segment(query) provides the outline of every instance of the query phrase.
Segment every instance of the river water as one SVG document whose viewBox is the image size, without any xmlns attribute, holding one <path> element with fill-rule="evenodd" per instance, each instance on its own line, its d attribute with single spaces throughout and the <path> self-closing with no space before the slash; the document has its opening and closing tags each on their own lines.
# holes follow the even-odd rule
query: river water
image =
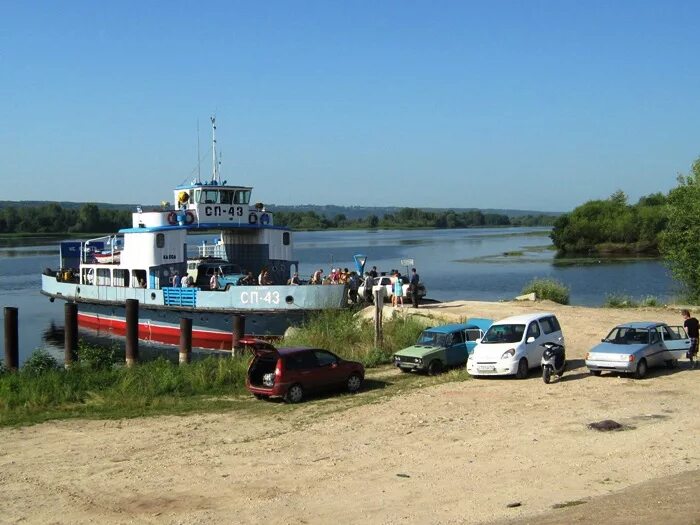
<svg viewBox="0 0 700 525">
<path fill-rule="evenodd" d="M 328 273 L 331 267 L 354 268 L 353 254 L 367 255 L 367 267 L 376 266 L 380 272 L 395 269 L 405 273 L 407 268 L 401 266 L 401 260 L 412 259 L 428 291 L 427 297 L 440 301 L 461 300 L 495 300 L 510 299 L 520 294 L 524 285 L 534 278 L 554 278 L 567 285 L 571 292 L 571 305 L 602 305 L 609 294 L 628 295 L 637 300 L 651 294 L 663 302 L 671 301 L 681 290 L 661 261 L 652 260 L 595 261 L 573 264 L 561 264 L 554 258 L 548 228 L 476 228 L 453 230 L 328 231 L 295 233 L 295 256 L 300 262 L 300 275 L 307 279 L 318 267 Z M 40 292 L 40 274 L 45 267 L 57 268 L 58 249 L 56 240 L 31 239 L 16 241 L 3 241 L 0 245 L 0 306 L 14 306 L 19 308 L 20 361 L 25 360 L 35 348 L 47 348 L 57 355 L 61 354 L 63 331 L 63 302 L 50 303 Z M 4 341 L 4 311 L 0 325 L 0 341 Z M 81 331 L 81 336 L 92 336 Z"/>
</svg>

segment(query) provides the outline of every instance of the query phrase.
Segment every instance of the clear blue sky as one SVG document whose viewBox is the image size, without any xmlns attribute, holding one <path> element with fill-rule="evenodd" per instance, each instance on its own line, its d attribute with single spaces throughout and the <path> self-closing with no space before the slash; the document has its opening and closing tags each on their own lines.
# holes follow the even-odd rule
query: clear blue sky
<svg viewBox="0 0 700 525">
<path fill-rule="evenodd" d="M 254 199 L 268 203 L 504 208 L 564 211 L 622 188 L 634 202 L 641 195 L 670 189 L 700 154 L 700 2 L 620 1 L 443 1 L 91 2 L 27 2 L 3 1 L 0 20 L 0 179 L 5 189 L 2 200 L 62 200 L 149 204 L 172 199 L 172 186 L 191 178 L 197 166 L 197 123 L 199 119 L 203 172 L 210 173 L 208 116 L 217 115 L 223 179 L 254 186 Z"/>
</svg>

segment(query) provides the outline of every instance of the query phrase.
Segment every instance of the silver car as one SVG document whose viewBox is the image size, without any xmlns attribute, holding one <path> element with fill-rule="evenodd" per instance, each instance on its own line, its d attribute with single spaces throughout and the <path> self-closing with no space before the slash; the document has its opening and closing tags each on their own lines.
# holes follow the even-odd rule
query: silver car
<svg viewBox="0 0 700 525">
<path fill-rule="evenodd" d="M 643 378 L 650 367 L 663 366 L 674 367 L 677 363 L 678 359 L 684 357 L 690 348 L 690 341 L 683 326 L 669 326 L 664 323 L 656 322 L 632 322 L 617 326 L 596 346 L 587 354 L 585 363 L 592 375 L 600 375 L 602 371 L 609 371 L 634 374 L 638 378 Z"/>
</svg>

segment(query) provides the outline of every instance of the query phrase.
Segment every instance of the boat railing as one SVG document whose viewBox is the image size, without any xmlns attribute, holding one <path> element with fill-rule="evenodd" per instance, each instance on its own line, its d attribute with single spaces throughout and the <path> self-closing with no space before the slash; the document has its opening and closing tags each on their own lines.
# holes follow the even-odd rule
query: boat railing
<svg viewBox="0 0 700 525">
<path fill-rule="evenodd" d="M 219 244 L 209 245 L 206 244 L 198 246 L 198 256 L 202 258 L 205 257 L 213 257 L 225 259 L 226 255 L 225 247 L 223 244 Z"/>
</svg>

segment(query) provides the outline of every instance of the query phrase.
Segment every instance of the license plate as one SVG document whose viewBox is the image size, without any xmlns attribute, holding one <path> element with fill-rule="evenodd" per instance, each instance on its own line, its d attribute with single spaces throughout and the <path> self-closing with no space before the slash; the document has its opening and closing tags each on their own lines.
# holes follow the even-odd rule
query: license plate
<svg viewBox="0 0 700 525">
<path fill-rule="evenodd" d="M 488 372 L 492 372 L 495 371 L 495 366 L 487 365 L 478 365 L 477 368 L 478 371 Z"/>
</svg>

